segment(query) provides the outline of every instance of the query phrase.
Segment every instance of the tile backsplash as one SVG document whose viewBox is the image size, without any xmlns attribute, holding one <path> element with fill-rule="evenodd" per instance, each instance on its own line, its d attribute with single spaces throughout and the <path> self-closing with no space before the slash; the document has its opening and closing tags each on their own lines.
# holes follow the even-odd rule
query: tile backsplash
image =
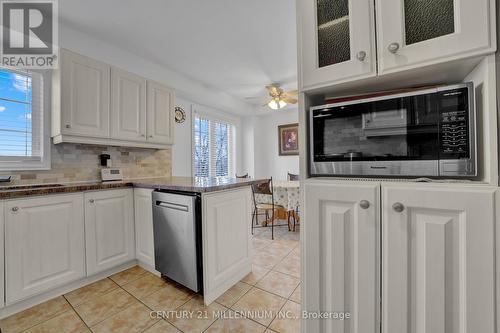
<svg viewBox="0 0 500 333">
<path fill-rule="evenodd" d="M 158 177 L 171 177 L 171 150 L 161 150 L 137 148 L 99 146 L 65 143 L 61 144 L 52 145 L 52 163 L 51 170 L 29 171 L 0 172 L 0 175 L 11 175 L 12 179 L 9 185 L 28 184 L 57 183 L 79 182 L 86 181 L 101 181 L 99 155 L 104 153 L 111 155 L 112 166 L 121 168 L 125 179 L 147 178 Z"/>
</svg>

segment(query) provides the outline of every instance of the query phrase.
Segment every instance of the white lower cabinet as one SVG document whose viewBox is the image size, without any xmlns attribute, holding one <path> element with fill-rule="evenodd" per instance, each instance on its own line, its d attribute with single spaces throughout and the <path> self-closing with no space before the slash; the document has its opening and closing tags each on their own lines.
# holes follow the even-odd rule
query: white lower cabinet
<svg viewBox="0 0 500 333">
<path fill-rule="evenodd" d="M 355 333 L 373 332 L 392 333 L 410 332 L 417 333 L 456 333 L 495 333 L 496 284 L 495 261 L 496 225 L 499 221 L 500 201 L 498 188 L 422 185 L 397 185 L 326 183 L 305 183 L 305 215 L 303 229 L 303 310 L 310 312 L 331 312 L 346 311 L 351 313 L 350 320 L 303 320 L 302 332 Z"/>
<path fill-rule="evenodd" d="M 383 333 L 413 332 L 417 333 L 434 332 L 495 333 L 495 224 L 498 218 L 495 213 L 495 189 L 468 189 L 420 188 L 413 185 L 406 186 L 384 186 L 382 192 L 383 204 L 382 245 L 382 321 Z"/>
<path fill-rule="evenodd" d="M 316 184 L 306 184 L 304 188 L 306 201 L 302 239 L 304 252 L 303 257 L 302 279 L 304 284 L 302 304 L 305 311 L 317 313 L 321 312 L 326 313 L 342 312 L 350 314 L 351 318 L 346 320 L 332 319 L 308 319 L 302 321 L 302 332 L 354 333 L 374 333 L 379 331 L 379 277 L 380 257 L 379 253 L 380 225 L 379 217 L 380 213 L 379 188 L 378 184 L 358 185 L 336 184 L 332 185 Z"/>
<path fill-rule="evenodd" d="M 135 226 L 136 248 L 136 257 L 138 261 L 153 269 L 155 268 L 154 244 L 153 229 L 152 200 L 152 194 L 153 190 L 149 189 L 142 189 L 136 188 L 134 191 Z"/>
<path fill-rule="evenodd" d="M 135 259 L 134 222 L 133 189 L 119 189 L 85 193 L 85 234 L 86 246 L 87 274 L 92 275 Z"/>
<path fill-rule="evenodd" d="M 252 201 L 250 187 L 232 190 L 202 194 L 202 232 L 204 299 L 205 304 L 209 304 L 251 272 L 252 253 L 251 230 L 251 216 L 252 212 L 251 205 Z"/>
<path fill-rule="evenodd" d="M 6 290 L 5 295 L 6 305 L 49 290 L 85 276 L 84 216 L 82 193 L 69 195 L 58 195 L 26 199 L 5 201 L 5 282 Z"/>
</svg>

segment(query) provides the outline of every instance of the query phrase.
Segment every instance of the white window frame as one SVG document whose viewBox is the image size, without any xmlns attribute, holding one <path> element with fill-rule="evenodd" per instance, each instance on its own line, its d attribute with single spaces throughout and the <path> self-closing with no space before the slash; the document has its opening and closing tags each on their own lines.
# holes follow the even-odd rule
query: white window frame
<svg viewBox="0 0 500 333">
<path fill-rule="evenodd" d="M 195 122 L 197 117 L 200 117 L 211 121 L 226 123 L 232 126 L 230 145 L 228 155 L 229 155 L 228 172 L 228 177 L 232 177 L 236 174 L 237 154 L 236 156 L 237 134 L 239 127 L 239 122 L 237 118 L 230 117 L 201 106 L 193 107 L 191 126 L 192 154 L 191 153 L 192 176 L 195 177 L 196 169 L 194 156 L 195 154 Z M 209 177 L 212 177 L 212 164 L 211 157 L 209 159 Z M 209 131 L 210 141 L 214 135 L 211 130 L 211 125 Z M 212 146 L 210 142 L 209 147 Z"/>
<path fill-rule="evenodd" d="M 51 170 L 51 137 L 50 133 L 51 115 L 50 109 L 51 105 L 51 71 L 47 70 L 31 70 L 29 71 L 41 75 L 43 91 L 40 95 L 42 98 L 41 109 L 42 107 L 42 123 L 40 137 L 41 135 L 40 150 L 40 158 L 16 156 L 0 156 L 0 171 L 18 171 L 41 170 Z M 4 67 L 0 67 L 1 69 L 25 75 L 26 73 L 12 68 Z M 36 86 L 32 86 L 33 91 Z M 33 96 L 37 94 L 32 93 Z"/>
</svg>

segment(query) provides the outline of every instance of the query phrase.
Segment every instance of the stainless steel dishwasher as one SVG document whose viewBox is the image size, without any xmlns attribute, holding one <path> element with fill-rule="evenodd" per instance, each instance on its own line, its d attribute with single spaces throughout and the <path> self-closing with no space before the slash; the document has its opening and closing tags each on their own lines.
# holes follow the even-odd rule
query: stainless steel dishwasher
<svg viewBox="0 0 500 333">
<path fill-rule="evenodd" d="M 153 194 L 153 218 L 155 261 L 155 267 L 161 274 L 175 281 L 196 292 L 200 292 L 202 288 L 201 237 L 201 199 L 199 194 L 184 192 L 165 192 L 155 191 Z"/>
</svg>

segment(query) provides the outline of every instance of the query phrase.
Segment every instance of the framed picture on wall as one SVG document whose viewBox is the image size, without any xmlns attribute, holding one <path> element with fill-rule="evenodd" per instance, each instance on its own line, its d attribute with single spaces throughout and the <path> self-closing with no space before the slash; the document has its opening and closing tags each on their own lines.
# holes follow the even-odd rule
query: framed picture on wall
<svg viewBox="0 0 500 333">
<path fill-rule="evenodd" d="M 299 155 L 299 141 L 298 130 L 299 124 L 295 123 L 291 124 L 282 125 L 278 126 L 279 153 L 280 156 Z"/>
</svg>

